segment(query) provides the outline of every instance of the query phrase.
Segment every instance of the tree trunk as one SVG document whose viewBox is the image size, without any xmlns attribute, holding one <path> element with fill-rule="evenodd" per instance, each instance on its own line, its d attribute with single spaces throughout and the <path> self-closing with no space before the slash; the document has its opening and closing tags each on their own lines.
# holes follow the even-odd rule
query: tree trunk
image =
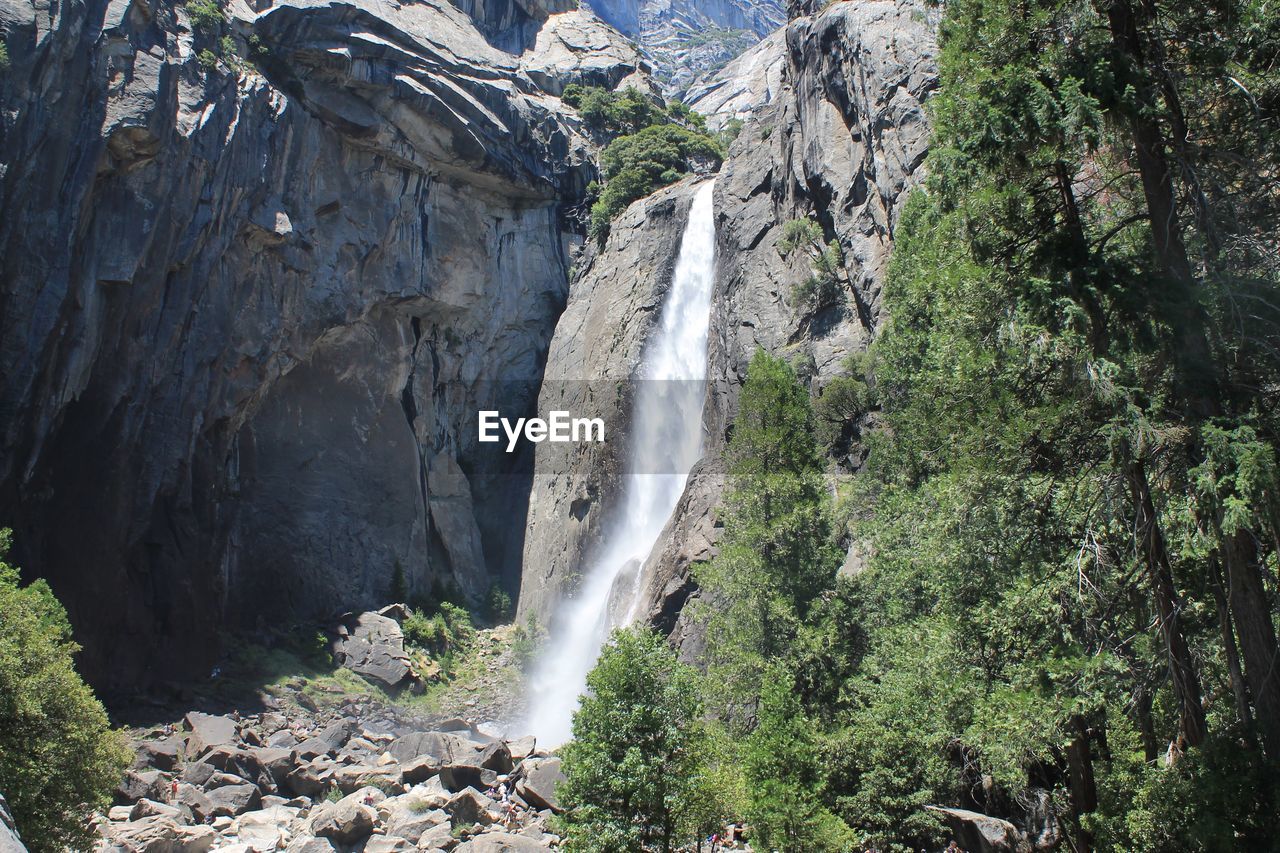
<svg viewBox="0 0 1280 853">
<path fill-rule="evenodd" d="M 1227 597 L 1219 565 L 1216 558 L 1210 558 L 1210 584 L 1214 595 L 1227 665 L 1238 717 L 1244 729 L 1252 739 L 1253 723 L 1248 692 L 1242 671 Z"/>
<path fill-rule="evenodd" d="M 1097 809 L 1097 792 L 1094 774 L 1090 732 L 1085 717 L 1073 714 L 1072 723 L 1077 733 L 1066 750 L 1068 764 L 1072 809 L 1076 821 L 1078 834 L 1076 848 L 1079 853 L 1092 853 L 1094 842 L 1093 835 L 1083 827 L 1083 816 Z"/>
<path fill-rule="evenodd" d="M 1145 468 L 1141 461 L 1134 459 L 1126 463 L 1126 473 L 1136 512 L 1136 534 L 1155 600 L 1159 627 L 1168 657 L 1171 680 L 1180 710 L 1180 732 L 1187 746 L 1198 746 L 1205 740 L 1206 722 L 1201 700 L 1200 682 L 1180 624 L 1180 607 L 1165 543 L 1148 484 Z"/>
<path fill-rule="evenodd" d="M 1256 727 L 1265 752 L 1271 760 L 1280 760 L 1280 661 L 1277 657 L 1276 636 L 1257 559 L 1257 547 L 1249 531 L 1241 530 L 1227 536 L 1224 545 L 1229 602 L 1240 642 L 1247 683 L 1254 702 Z"/>
</svg>

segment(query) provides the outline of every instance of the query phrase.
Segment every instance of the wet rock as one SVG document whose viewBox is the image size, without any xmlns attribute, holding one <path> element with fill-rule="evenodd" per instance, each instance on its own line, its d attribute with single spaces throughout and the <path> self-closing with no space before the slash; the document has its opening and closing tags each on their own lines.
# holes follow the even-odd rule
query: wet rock
<svg viewBox="0 0 1280 853">
<path fill-rule="evenodd" d="M 532 754 L 536 748 L 536 739 L 532 735 L 519 738 L 508 742 L 508 750 L 513 760 L 518 761 L 522 760 Z"/>
</svg>

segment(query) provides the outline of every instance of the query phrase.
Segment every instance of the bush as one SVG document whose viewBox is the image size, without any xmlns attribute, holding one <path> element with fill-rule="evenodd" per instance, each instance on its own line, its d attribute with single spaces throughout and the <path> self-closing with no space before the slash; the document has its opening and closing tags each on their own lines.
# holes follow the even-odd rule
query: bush
<svg viewBox="0 0 1280 853">
<path fill-rule="evenodd" d="M 429 616 L 416 609 L 412 609 L 401 627 L 406 644 L 426 654 L 438 663 L 446 674 L 453 675 L 456 658 L 470 648 L 475 638 L 475 631 L 468 610 L 446 601 L 439 604 L 437 612 Z"/>
<path fill-rule="evenodd" d="M 119 734 L 111 729 L 104 709 L 75 671 L 72 658 L 79 648 L 72 640 L 66 612 L 43 580 L 21 588 L 17 569 L 4 562 L 10 544 L 10 531 L 0 531 L 0 791 L 6 795 L 20 834 L 33 853 L 90 848 L 95 835 L 88 817 L 109 805 L 111 793 L 128 764 L 129 755 Z"/>
<path fill-rule="evenodd" d="M 680 102 L 666 105 L 634 88 L 616 94 L 600 88 L 571 84 L 564 89 L 562 100 L 577 109 L 599 141 L 608 143 L 602 155 L 602 165 L 608 182 L 592 206 L 589 233 L 599 241 L 607 236 L 610 221 L 633 201 L 678 180 L 701 161 L 717 166 L 723 157 L 722 143 L 707 134 L 705 118 Z"/>
<path fill-rule="evenodd" d="M 591 234 L 599 239 L 607 234 L 609 222 L 634 201 L 680 179 L 699 163 L 718 164 L 722 158 L 722 152 L 717 142 L 705 133 L 675 124 L 649 126 L 638 132 L 615 140 L 603 151 L 602 162 L 607 182 L 601 196 L 591 208 Z"/>
<path fill-rule="evenodd" d="M 511 618 L 513 603 L 511 597 L 500 585 L 495 583 L 490 588 L 487 598 L 487 605 L 490 619 L 494 622 L 502 622 Z"/>
<path fill-rule="evenodd" d="M 535 615 L 530 614 L 525 625 L 516 627 L 512 644 L 513 656 L 520 669 L 527 670 L 536 658 L 541 647 L 547 638 L 547 633 L 539 624 Z"/>
<path fill-rule="evenodd" d="M 197 32 L 206 35 L 211 35 L 217 33 L 226 21 L 226 14 L 217 0 L 189 0 L 184 4 L 184 8 L 191 19 L 193 27 Z"/>
<path fill-rule="evenodd" d="M 574 739 L 563 748 L 565 781 L 559 791 L 569 810 L 563 819 L 569 851 L 669 851 L 675 846 L 697 777 L 704 753 L 700 723 L 701 705 L 697 692 L 697 676 L 656 633 L 644 630 L 616 631 L 587 679 L 588 690 L 573 720 Z"/>
<path fill-rule="evenodd" d="M 841 249 L 837 241 L 833 240 L 824 246 L 822 242 L 822 231 L 817 222 L 807 218 L 797 218 L 784 223 L 782 235 L 777 244 L 779 254 L 786 257 L 797 251 L 803 251 L 811 260 L 810 275 L 792 286 L 790 303 L 794 309 L 815 311 L 838 302 L 842 294 L 840 282 L 840 267 L 843 261 Z"/>
</svg>

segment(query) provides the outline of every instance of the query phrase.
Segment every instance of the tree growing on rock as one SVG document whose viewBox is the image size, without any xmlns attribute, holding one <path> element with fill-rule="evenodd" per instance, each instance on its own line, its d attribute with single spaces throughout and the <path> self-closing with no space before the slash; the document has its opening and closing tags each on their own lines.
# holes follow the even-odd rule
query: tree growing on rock
<svg viewBox="0 0 1280 853">
<path fill-rule="evenodd" d="M 128 754 L 120 736 L 110 728 L 105 710 L 74 669 L 73 656 L 80 647 L 73 642 L 65 611 L 43 580 L 21 587 L 17 568 L 5 562 L 10 543 L 10 531 L 0 531 L 0 789 L 7 799 L 20 834 L 33 853 L 89 848 L 95 836 L 89 817 L 110 804 L 110 794 L 127 766 Z"/>
<path fill-rule="evenodd" d="M 678 845 L 686 810 L 702 816 L 700 796 L 704 747 L 699 719 L 702 711 L 696 671 L 678 660 L 673 650 L 654 632 L 633 629 L 616 631 L 602 652 L 599 661 L 587 678 L 587 691 L 573 720 L 574 740 L 563 748 L 565 781 L 558 791 L 568 810 L 564 817 L 568 849 L 577 853 L 602 853 L 621 850 L 670 852 Z"/>
</svg>

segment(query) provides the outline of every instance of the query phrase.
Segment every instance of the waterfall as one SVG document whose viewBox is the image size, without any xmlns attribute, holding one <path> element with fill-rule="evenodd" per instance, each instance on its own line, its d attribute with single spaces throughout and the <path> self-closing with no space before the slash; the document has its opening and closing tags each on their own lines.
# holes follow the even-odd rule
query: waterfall
<svg viewBox="0 0 1280 853">
<path fill-rule="evenodd" d="M 715 260 L 713 181 L 708 181 L 696 191 L 682 239 L 672 281 L 664 302 L 660 323 L 645 349 L 632 409 L 630 444 L 617 515 L 603 536 L 597 559 L 592 559 L 577 598 L 564 602 L 546 651 L 531 679 L 531 702 L 528 729 L 543 747 L 553 748 L 570 739 L 572 715 L 610 628 L 633 620 L 641 591 L 641 569 L 682 494 L 690 471 L 702 454 L 702 415 L 706 385 L 708 329 Z"/>
</svg>

